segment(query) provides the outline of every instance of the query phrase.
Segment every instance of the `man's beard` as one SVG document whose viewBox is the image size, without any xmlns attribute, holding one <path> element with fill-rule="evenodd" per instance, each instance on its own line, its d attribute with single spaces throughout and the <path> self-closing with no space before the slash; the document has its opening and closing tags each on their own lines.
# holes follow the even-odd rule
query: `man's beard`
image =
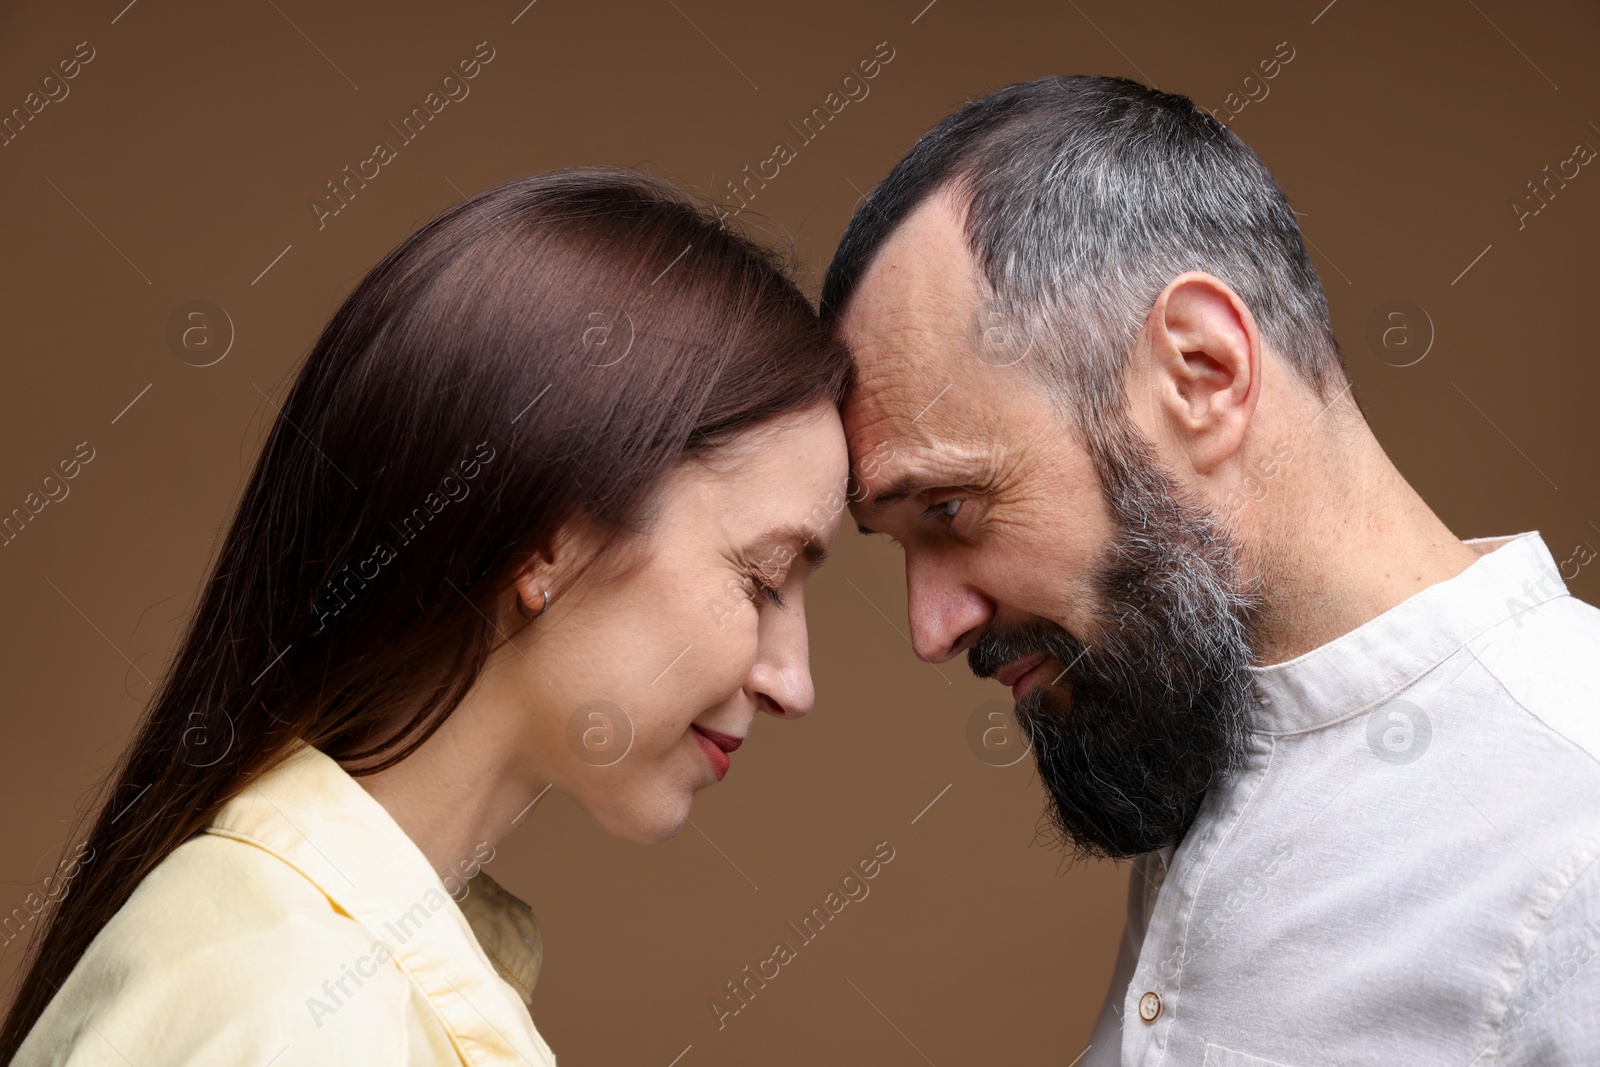
<svg viewBox="0 0 1600 1067">
<path fill-rule="evenodd" d="M 1127 421 L 1116 419 L 1089 436 L 1089 448 L 1118 531 L 1095 567 L 1096 622 L 1086 644 L 1047 618 L 1012 627 L 992 627 L 969 652 L 970 669 L 980 677 L 990 677 L 1007 664 L 1041 651 L 1062 668 L 1051 684 L 1035 684 L 1017 705 L 1017 717 L 1033 747 L 1040 778 L 1051 795 L 1053 824 L 1080 855 L 1122 859 L 1179 842 L 1191 824 L 1208 789 L 1243 760 L 1252 709 L 1252 617 L 1259 600 L 1242 582 L 1235 546 L 1214 517 L 1177 499 L 1175 484 L 1155 465 L 1147 445 Z"/>
</svg>

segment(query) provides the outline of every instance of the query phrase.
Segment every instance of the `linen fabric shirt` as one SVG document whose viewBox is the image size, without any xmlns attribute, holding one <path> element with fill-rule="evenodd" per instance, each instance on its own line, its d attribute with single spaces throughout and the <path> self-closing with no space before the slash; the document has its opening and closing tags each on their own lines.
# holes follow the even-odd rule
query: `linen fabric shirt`
<svg viewBox="0 0 1600 1067">
<path fill-rule="evenodd" d="M 38 1021 L 13 1062 L 14 1067 L 153 1067 L 158 1064 L 257 1067 L 468 1064 L 554 1067 L 555 1058 L 533 1024 L 527 1005 L 543 954 L 531 909 L 479 872 L 459 906 L 420 850 L 376 801 L 332 759 L 310 745 L 305 745 L 224 806 L 207 830 L 181 845 L 151 871 L 93 942 Z"/>
<path fill-rule="evenodd" d="M 1482 554 L 1463 573 L 1424 590 L 1352 632 L 1289 662 L 1254 670 L 1259 708 L 1244 768 L 1208 795 L 1181 843 L 1133 861 L 1126 930 L 1113 984 L 1083 1063 L 1087 1067 L 1559 1067 L 1600 1064 L 1600 736 L 1600 610 L 1571 597 L 1542 538 L 1532 534 L 1466 542 Z"/>
</svg>

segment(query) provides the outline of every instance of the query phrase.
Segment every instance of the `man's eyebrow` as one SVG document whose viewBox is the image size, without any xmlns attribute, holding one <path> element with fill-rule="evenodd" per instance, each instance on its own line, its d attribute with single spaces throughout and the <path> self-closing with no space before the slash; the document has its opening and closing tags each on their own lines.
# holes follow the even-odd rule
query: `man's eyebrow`
<svg viewBox="0 0 1600 1067">
<path fill-rule="evenodd" d="M 934 483 L 917 476 L 907 475 L 893 481 L 880 492 L 872 496 L 866 504 L 867 509 L 874 514 L 882 514 L 905 500 L 922 492 L 931 487 Z M 857 521 L 856 526 L 859 534 L 871 536 L 878 532 L 871 529 L 864 523 Z"/>
<path fill-rule="evenodd" d="M 882 513 L 889 510 L 903 501 L 924 491 L 933 484 L 920 477 L 907 475 L 895 480 L 878 493 L 873 496 L 868 505 L 868 509 L 874 513 Z"/>
</svg>

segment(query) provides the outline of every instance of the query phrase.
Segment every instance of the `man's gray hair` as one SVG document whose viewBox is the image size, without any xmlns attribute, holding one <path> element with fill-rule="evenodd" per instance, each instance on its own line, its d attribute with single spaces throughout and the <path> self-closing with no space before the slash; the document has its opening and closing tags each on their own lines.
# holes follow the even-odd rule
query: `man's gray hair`
<svg viewBox="0 0 1600 1067">
<path fill-rule="evenodd" d="M 1122 385 L 1127 355 L 1155 300 L 1173 278 L 1191 269 L 1213 274 L 1234 289 L 1252 313 L 1261 334 L 1321 399 L 1348 381 L 1333 334 L 1322 287 L 1305 249 L 1295 214 L 1268 169 L 1229 129 L 1181 95 L 1159 92 L 1124 78 L 1072 76 L 1015 84 L 967 104 L 924 135 L 855 213 L 826 276 L 821 303 L 824 317 L 839 317 L 876 254 L 906 217 L 931 196 L 949 188 L 965 208 L 965 235 L 988 292 L 972 335 L 981 345 L 978 357 L 999 362 L 1021 361 L 1086 423 L 1118 417 L 1124 405 Z"/>
</svg>

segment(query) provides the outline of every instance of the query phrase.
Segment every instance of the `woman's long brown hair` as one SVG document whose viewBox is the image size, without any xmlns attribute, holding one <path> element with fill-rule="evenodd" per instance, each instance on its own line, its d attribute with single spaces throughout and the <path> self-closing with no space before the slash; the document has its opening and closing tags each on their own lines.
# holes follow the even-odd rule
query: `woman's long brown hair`
<svg viewBox="0 0 1600 1067">
<path fill-rule="evenodd" d="M 629 171 L 581 168 L 513 181 L 452 207 L 413 234 L 365 276 L 329 321 L 282 404 L 181 644 L 91 821 L 82 863 L 57 907 L 36 929 L 14 1001 L 0 1031 L 0 1062 L 8 1061 L 87 948 L 154 866 L 211 822 L 220 807 L 305 739 L 359 775 L 404 760 L 449 716 L 474 683 L 500 636 L 495 625 L 512 579 L 562 526 L 580 515 L 615 533 L 641 527 L 654 489 L 673 467 L 747 428 L 843 395 L 851 364 L 774 257 L 660 179 Z"/>
</svg>

